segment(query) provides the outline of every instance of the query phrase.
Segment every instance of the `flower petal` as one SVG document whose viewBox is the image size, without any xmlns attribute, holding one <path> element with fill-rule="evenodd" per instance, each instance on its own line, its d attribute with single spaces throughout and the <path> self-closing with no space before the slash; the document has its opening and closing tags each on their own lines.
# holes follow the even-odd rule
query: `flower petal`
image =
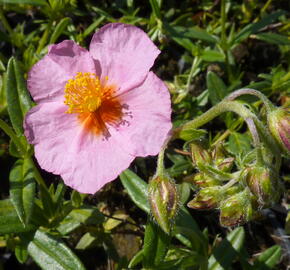
<svg viewBox="0 0 290 270">
<path fill-rule="evenodd" d="M 130 155 L 121 148 L 115 138 L 111 137 L 107 139 L 97 137 L 91 133 L 82 133 L 78 135 L 78 140 L 73 143 L 76 144 L 75 151 L 72 155 L 72 170 L 61 175 L 66 184 L 82 193 L 86 193 L 93 194 L 100 189 L 106 184 L 116 179 L 123 170 L 127 169 L 135 157 Z M 76 148 L 81 144 L 81 148 Z"/>
<path fill-rule="evenodd" d="M 163 82 L 152 72 L 150 72 L 142 85 L 131 91 L 127 92 L 120 96 L 120 98 L 125 105 L 128 106 L 128 110 L 129 114 L 126 120 L 127 124 L 119 126 L 118 129 L 111 128 L 109 131 L 112 137 L 116 137 L 120 145 L 122 145 L 124 150 L 132 155 L 139 156 L 156 155 L 160 150 L 172 126 L 171 121 L 171 105 L 170 96 L 167 88 Z"/>
<path fill-rule="evenodd" d="M 38 103 L 43 102 L 54 101 L 63 98 L 64 87 L 68 79 L 72 78 L 78 72 L 90 72 L 97 73 L 94 62 L 88 51 L 80 47 L 74 41 L 66 40 L 58 44 L 50 46 L 48 54 L 33 66 L 28 75 L 28 88 L 34 100 Z"/>
<path fill-rule="evenodd" d="M 93 36 L 90 46 L 90 52 L 96 60 L 98 60 L 101 66 L 102 73 L 102 77 L 108 76 L 109 82 L 118 85 L 120 93 L 131 89 L 139 85 L 143 82 L 160 51 L 149 38 L 145 32 L 135 26 L 118 23 L 111 23 L 103 27 L 97 32 Z"/>
<path fill-rule="evenodd" d="M 134 156 L 130 155 L 119 147 L 118 144 L 113 137 L 106 139 L 84 131 L 75 114 L 65 114 L 66 107 L 62 103 L 56 102 L 43 103 L 35 107 L 27 114 L 24 127 L 26 136 L 31 144 L 35 144 L 35 156 L 41 168 L 52 173 L 61 175 L 65 183 L 69 186 L 83 193 L 94 193 L 107 183 L 113 180 L 124 170 L 128 167 L 134 158 Z"/>
</svg>

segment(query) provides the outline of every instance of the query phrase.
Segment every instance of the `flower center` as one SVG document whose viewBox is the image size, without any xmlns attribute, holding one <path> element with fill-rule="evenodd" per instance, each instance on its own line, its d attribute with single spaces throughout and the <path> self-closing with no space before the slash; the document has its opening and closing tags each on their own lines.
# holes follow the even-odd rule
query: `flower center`
<svg viewBox="0 0 290 270">
<path fill-rule="evenodd" d="M 93 73 L 86 73 L 78 72 L 76 76 L 68 81 L 65 86 L 64 102 L 68 107 L 66 113 L 71 114 L 76 113 L 81 124 L 82 123 L 86 131 L 92 132 L 97 135 L 101 134 L 107 137 L 110 136 L 107 125 L 118 126 L 122 123 L 122 118 L 123 114 L 122 110 L 122 106 L 119 99 L 115 95 L 116 86 L 107 84 L 108 78 L 106 77 L 105 85 L 101 83 L 99 78 Z"/>
<path fill-rule="evenodd" d="M 86 73 L 78 72 L 76 76 L 72 79 L 68 80 L 68 81 L 65 87 L 65 99 L 64 103 L 70 108 L 65 113 L 75 113 L 94 112 L 100 107 L 104 93 L 103 93 L 100 81 L 96 75 L 92 73 Z"/>
</svg>

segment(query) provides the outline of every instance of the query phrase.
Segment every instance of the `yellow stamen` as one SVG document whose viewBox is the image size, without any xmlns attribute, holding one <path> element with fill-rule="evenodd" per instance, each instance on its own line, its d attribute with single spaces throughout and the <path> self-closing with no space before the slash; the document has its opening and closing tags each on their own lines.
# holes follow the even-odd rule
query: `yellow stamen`
<svg viewBox="0 0 290 270">
<path fill-rule="evenodd" d="M 76 76 L 72 79 L 68 80 L 67 84 L 65 86 L 65 96 L 64 94 L 65 99 L 64 103 L 69 107 L 66 113 L 77 113 L 94 112 L 100 107 L 103 97 L 104 93 L 102 90 L 101 84 L 99 78 L 95 74 L 87 72 L 88 73 L 78 72 Z"/>
<path fill-rule="evenodd" d="M 93 73 L 88 73 L 78 72 L 76 76 L 68 81 L 65 86 L 64 102 L 68 107 L 66 113 L 71 114 L 78 114 L 78 118 L 84 129 L 97 135 L 103 134 L 104 136 L 108 136 L 108 132 L 107 125 L 113 125 L 117 126 L 121 123 L 123 114 L 122 111 L 122 106 L 119 99 L 115 96 L 116 86 L 112 84 L 108 84 L 108 77 L 106 76 L 104 81 L 101 82 L 98 76 Z"/>
</svg>

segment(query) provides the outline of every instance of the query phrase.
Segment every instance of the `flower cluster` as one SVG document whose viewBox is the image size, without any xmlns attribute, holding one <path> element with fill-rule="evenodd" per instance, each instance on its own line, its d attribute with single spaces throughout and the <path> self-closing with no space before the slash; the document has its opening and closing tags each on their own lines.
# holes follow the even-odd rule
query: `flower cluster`
<svg viewBox="0 0 290 270">
<path fill-rule="evenodd" d="M 234 158 L 227 153 L 222 144 L 219 144 L 208 150 L 201 146 L 199 142 L 192 142 L 191 145 L 193 163 L 200 171 L 187 179 L 200 189 L 194 197 L 188 204 L 188 207 L 201 210 L 206 210 L 215 208 L 220 210 L 220 223 L 224 226 L 234 226 L 242 224 L 254 218 L 262 208 L 270 206 L 278 201 L 283 191 L 283 188 L 278 176 L 273 169 L 255 163 L 251 164 L 247 164 L 239 170 L 232 172 L 234 162 Z"/>
</svg>

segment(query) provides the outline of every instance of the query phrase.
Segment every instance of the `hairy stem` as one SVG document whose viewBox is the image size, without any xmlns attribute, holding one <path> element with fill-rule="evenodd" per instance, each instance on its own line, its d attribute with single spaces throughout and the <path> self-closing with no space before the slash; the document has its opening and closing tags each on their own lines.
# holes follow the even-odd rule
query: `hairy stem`
<svg viewBox="0 0 290 270">
<path fill-rule="evenodd" d="M 250 88 L 243 88 L 234 92 L 227 97 L 226 100 L 233 100 L 242 95 L 252 95 L 256 96 L 261 99 L 265 106 L 268 113 L 272 111 L 275 107 L 272 103 L 265 95 L 258 91 Z"/>
</svg>

